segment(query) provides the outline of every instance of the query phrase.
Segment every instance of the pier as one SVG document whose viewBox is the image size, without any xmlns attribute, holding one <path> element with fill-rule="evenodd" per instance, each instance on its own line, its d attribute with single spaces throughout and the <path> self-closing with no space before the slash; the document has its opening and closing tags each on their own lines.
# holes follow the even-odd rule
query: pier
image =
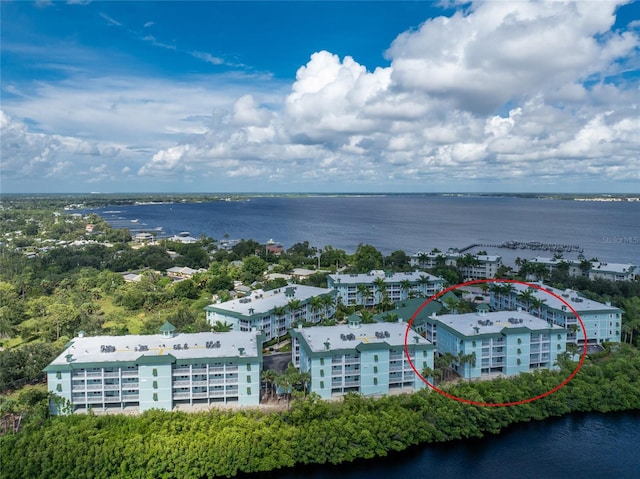
<svg viewBox="0 0 640 479">
<path fill-rule="evenodd" d="M 489 248 L 503 248 L 516 250 L 517 249 L 525 249 L 539 251 L 547 251 L 553 253 L 566 253 L 575 252 L 582 253 L 584 249 L 577 245 L 557 244 L 545 243 L 534 241 L 523 242 L 517 241 L 508 241 L 498 244 L 493 244 L 475 243 L 459 249 L 459 253 L 463 253 L 472 249 L 480 247 Z"/>
</svg>

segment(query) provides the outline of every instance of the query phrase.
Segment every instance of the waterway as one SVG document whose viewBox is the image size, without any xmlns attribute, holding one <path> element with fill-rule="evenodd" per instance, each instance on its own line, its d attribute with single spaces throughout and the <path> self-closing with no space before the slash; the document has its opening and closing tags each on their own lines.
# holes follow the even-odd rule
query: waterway
<svg viewBox="0 0 640 479">
<path fill-rule="evenodd" d="M 420 446 L 382 458 L 339 465 L 324 465 L 302 466 L 270 473 L 245 475 L 246 479 L 389 479 L 393 478 L 410 479 L 432 478 L 437 479 L 553 479 L 558 478 L 603 479 L 607 478 L 626 479 L 640 478 L 640 411 L 620 413 L 600 414 L 593 413 L 569 415 L 557 418 L 514 425 L 496 436 L 432 445 Z"/>
<path fill-rule="evenodd" d="M 511 197 L 450 197 L 423 195 L 385 195 L 379 196 L 257 197 L 242 201 L 197 203 L 151 204 L 100 208 L 95 211 L 116 227 L 127 227 L 132 230 L 154 230 L 167 237 L 187 230 L 195 237 L 204 234 L 215 239 L 254 239 L 263 243 L 271 239 L 287 247 L 306 240 L 313 246 L 321 248 L 329 244 L 353 254 L 359 243 L 370 244 L 386 254 L 399 249 L 411 254 L 438 248 L 443 251 L 451 247 L 462 248 L 470 244 L 498 244 L 508 241 L 535 241 L 552 244 L 579 245 L 588 258 L 596 257 L 603 261 L 638 264 L 640 260 L 640 202 L 589 202 Z M 481 248 L 502 256 L 505 263 L 510 263 L 517 257 L 552 256 L 553 252 L 525 249 Z M 565 258 L 575 258 L 577 253 L 565 254 Z"/>
</svg>

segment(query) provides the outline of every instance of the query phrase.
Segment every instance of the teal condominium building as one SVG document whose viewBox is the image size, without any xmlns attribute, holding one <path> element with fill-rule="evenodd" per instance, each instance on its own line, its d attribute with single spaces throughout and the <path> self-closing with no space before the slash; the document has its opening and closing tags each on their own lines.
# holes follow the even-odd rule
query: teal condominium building
<svg viewBox="0 0 640 479">
<path fill-rule="evenodd" d="M 449 353 L 454 356 L 453 367 L 460 376 L 467 379 L 496 375 L 510 376 L 538 369 L 551 369 L 555 367 L 557 356 L 566 351 L 567 330 L 550 322 L 543 320 L 523 311 L 508 311 L 488 312 L 488 305 L 479 305 L 477 313 L 434 315 L 430 319 L 437 332 L 436 346 L 438 353 L 442 355 Z"/>
<path fill-rule="evenodd" d="M 59 414 L 92 409 L 96 411 L 126 411 L 141 412 L 153 408 L 166 410 L 183 409 L 218 404 L 259 405 L 260 371 L 262 361 L 261 332 L 244 332 L 176 334 L 172 325 L 166 322 L 161 329 L 161 334 L 116 336 L 76 337 L 67 346 L 64 352 L 45 368 L 49 390 L 60 399 L 51 403 L 52 414 Z"/>
<path fill-rule="evenodd" d="M 387 323 L 361 324 L 361 318 L 353 314 L 346 325 L 323 327 L 297 328 L 291 331 L 292 345 L 292 358 L 294 365 L 302 371 L 309 372 L 311 377 L 311 391 L 326 399 L 350 392 L 356 392 L 366 396 L 376 396 L 388 394 L 395 391 L 407 392 L 425 388 L 425 384 L 413 370 L 405 355 L 404 342 L 407 325 L 403 323 Z M 418 371 L 428 368 L 433 368 L 433 358 L 434 346 L 428 341 L 409 329 L 408 346 L 411 360 Z"/>
</svg>

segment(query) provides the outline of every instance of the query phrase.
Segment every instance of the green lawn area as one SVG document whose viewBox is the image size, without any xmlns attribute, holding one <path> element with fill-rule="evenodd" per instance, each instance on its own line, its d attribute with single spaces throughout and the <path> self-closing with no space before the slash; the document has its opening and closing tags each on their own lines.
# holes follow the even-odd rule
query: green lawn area
<svg viewBox="0 0 640 479">
<path fill-rule="evenodd" d="M 17 400 L 20 394 L 26 392 L 30 390 L 39 390 L 45 392 L 47 391 L 47 386 L 45 382 L 44 384 L 26 385 L 18 389 L 7 394 L 1 394 L 2 399 Z"/>
</svg>

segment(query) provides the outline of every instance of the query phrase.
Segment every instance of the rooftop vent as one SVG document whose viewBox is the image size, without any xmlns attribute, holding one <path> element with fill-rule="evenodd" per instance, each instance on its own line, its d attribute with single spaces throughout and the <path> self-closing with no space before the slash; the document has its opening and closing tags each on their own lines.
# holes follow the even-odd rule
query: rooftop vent
<svg viewBox="0 0 640 479">
<path fill-rule="evenodd" d="M 109 345 L 101 345 L 100 349 L 101 351 L 101 353 L 112 353 L 116 351 L 116 350 L 115 346 Z"/>
</svg>

